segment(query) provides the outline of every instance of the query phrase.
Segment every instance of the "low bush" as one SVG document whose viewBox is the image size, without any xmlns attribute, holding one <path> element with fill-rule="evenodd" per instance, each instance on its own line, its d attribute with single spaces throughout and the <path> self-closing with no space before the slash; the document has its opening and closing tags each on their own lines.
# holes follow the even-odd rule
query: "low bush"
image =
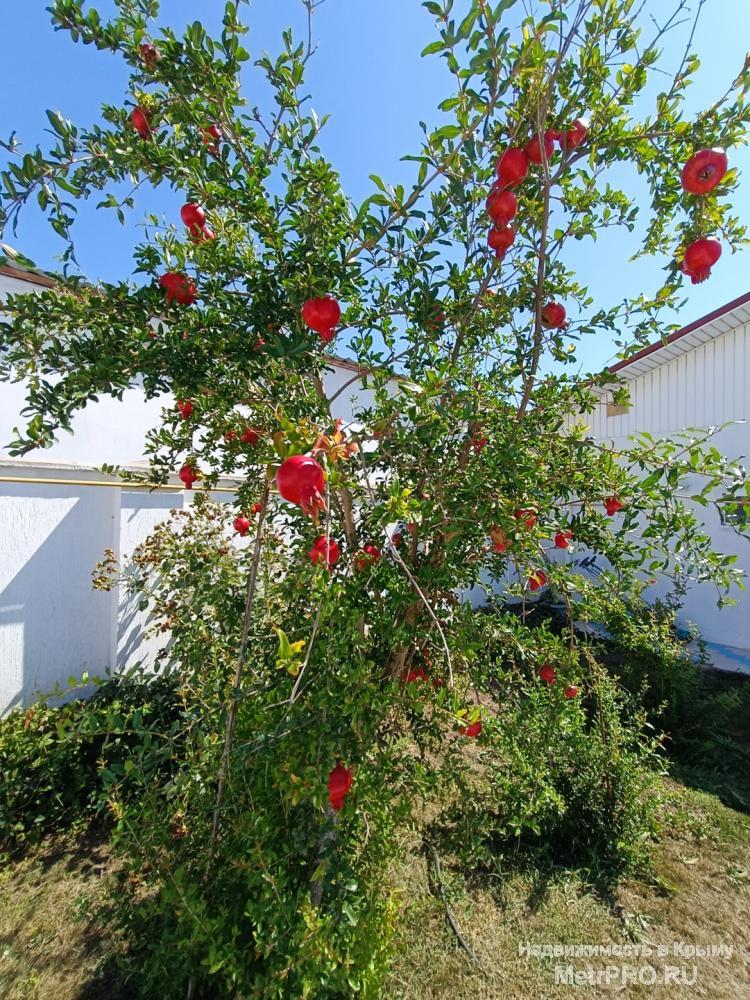
<svg viewBox="0 0 750 1000">
<path fill-rule="evenodd" d="M 172 676 L 145 677 L 137 673 L 130 673 L 99 683 L 93 697 L 55 705 L 45 698 L 26 709 L 16 709 L 0 722 L 0 845 L 11 850 L 36 842 L 44 833 L 97 817 L 106 818 L 105 778 L 111 774 L 123 774 L 133 748 L 148 730 L 172 726 L 179 710 L 176 679 Z"/>
<path fill-rule="evenodd" d="M 512 611 L 477 614 L 477 649 L 473 669 L 476 683 L 492 690 L 495 703 L 486 703 L 482 747 L 477 749 L 473 769 L 455 771 L 458 794 L 437 821 L 443 835 L 448 835 L 465 865 L 496 869 L 519 864 L 552 865 L 586 869 L 596 881 L 613 882 L 627 873 L 649 868 L 649 844 L 657 831 L 656 816 L 660 742 L 637 703 L 584 649 L 560 647 L 564 639 L 544 624 L 538 630 L 539 651 L 528 663 L 516 642 L 517 629 L 524 627 Z M 546 682 L 538 672 L 546 651 L 559 665 Z"/>
</svg>

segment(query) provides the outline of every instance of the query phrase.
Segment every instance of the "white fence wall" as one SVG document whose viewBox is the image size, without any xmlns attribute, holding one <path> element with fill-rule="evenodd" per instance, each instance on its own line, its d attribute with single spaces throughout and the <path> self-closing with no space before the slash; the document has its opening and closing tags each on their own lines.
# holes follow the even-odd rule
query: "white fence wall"
<svg viewBox="0 0 750 1000">
<path fill-rule="evenodd" d="M 0 482 L 0 715 L 59 684 L 65 686 L 69 675 L 100 674 L 142 662 L 150 664 L 163 641 L 144 638 L 145 616 L 124 593 L 93 591 L 91 572 L 109 547 L 125 564 L 135 548 L 171 510 L 190 502 L 192 494 L 180 491 L 158 492 L 123 488 Z M 147 401 L 138 389 L 128 390 L 122 402 L 104 397 L 75 416 L 72 435 L 63 434 L 53 448 L 15 460 L 5 450 L 15 426 L 23 424 L 24 386 L 0 385 L 0 476 L 81 480 L 106 479 L 93 470 L 105 463 L 134 467 L 143 464 L 144 434 L 159 423 L 160 408 L 174 406 L 171 396 Z M 333 406 L 334 415 L 350 422 L 356 401 L 367 406 L 368 396 L 353 365 L 334 363 L 323 379 L 329 395 L 341 390 Z M 33 283 L 4 274 L 0 274 L 0 300 L 4 292 L 34 292 Z M 215 493 L 215 500 L 232 501 L 232 493 Z"/>
</svg>

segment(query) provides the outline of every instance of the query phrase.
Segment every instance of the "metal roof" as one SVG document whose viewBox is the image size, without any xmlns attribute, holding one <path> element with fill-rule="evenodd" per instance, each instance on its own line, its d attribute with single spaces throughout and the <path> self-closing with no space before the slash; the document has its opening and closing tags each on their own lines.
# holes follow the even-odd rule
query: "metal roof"
<svg viewBox="0 0 750 1000">
<path fill-rule="evenodd" d="M 666 340 L 660 340 L 647 346 L 628 358 L 610 366 L 609 372 L 618 373 L 624 380 L 632 380 L 684 354 L 710 340 L 717 338 L 743 324 L 750 323 L 750 292 L 747 292 L 670 335 Z"/>
</svg>

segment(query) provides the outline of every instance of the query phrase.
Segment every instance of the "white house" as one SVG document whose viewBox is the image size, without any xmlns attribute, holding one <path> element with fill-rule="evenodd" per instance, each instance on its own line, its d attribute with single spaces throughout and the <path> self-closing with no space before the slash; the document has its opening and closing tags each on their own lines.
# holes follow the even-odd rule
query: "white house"
<svg viewBox="0 0 750 1000">
<path fill-rule="evenodd" d="M 626 382 L 631 404 L 627 408 L 615 406 L 605 395 L 594 413 L 583 418 L 594 438 L 624 445 L 630 435 L 644 431 L 659 439 L 688 428 L 721 428 L 709 442 L 730 458 L 750 460 L 750 385 L 750 291 L 672 334 L 666 343 L 658 341 L 610 368 Z M 686 596 L 683 609 L 684 619 L 696 623 L 707 642 L 714 665 L 723 669 L 750 672 L 750 613 L 747 595 L 736 589 L 737 605 L 718 610 L 716 590 L 708 584 L 695 585 Z M 718 551 L 738 556 L 737 564 L 750 578 L 750 536 L 741 536 L 725 521 L 714 506 L 698 508 Z M 662 578 L 644 596 L 659 597 L 669 590 L 669 581 Z"/>
<path fill-rule="evenodd" d="M 158 647 L 143 640 L 144 617 L 124 595 L 92 590 L 91 572 L 106 548 L 112 549 L 123 562 L 170 510 L 188 505 L 193 494 L 184 491 L 176 478 L 174 490 L 150 491 L 116 484 L 96 470 L 104 463 L 133 468 L 143 467 L 145 432 L 158 425 L 161 407 L 174 405 L 169 397 L 147 401 L 138 389 L 127 390 L 122 401 L 105 397 L 78 414 L 73 421 L 74 435 L 63 434 L 51 449 L 12 459 L 5 450 L 25 404 L 23 384 L 0 385 L 0 715 L 44 692 L 86 671 L 95 676 L 151 658 Z M 334 416 L 351 421 L 353 401 L 368 405 L 358 366 L 350 361 L 335 358 L 323 379 L 330 396 L 341 390 L 334 403 Z M 31 293 L 53 283 L 49 278 L 17 267 L 0 266 L 0 303 L 8 293 Z M 213 494 L 216 499 L 232 500 L 231 482 L 224 482 L 225 492 Z"/>
</svg>

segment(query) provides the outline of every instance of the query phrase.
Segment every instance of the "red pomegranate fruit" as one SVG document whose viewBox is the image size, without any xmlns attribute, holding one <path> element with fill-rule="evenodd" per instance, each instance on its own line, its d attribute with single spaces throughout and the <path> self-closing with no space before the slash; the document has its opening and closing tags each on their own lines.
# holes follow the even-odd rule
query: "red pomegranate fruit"
<svg viewBox="0 0 750 1000">
<path fill-rule="evenodd" d="M 559 142 L 562 149 L 567 150 L 575 149 L 583 143 L 587 137 L 589 132 L 589 123 L 587 119 L 576 119 L 570 129 L 564 131 L 559 134 Z"/>
<path fill-rule="evenodd" d="M 204 226 L 206 218 L 204 209 L 198 203 L 187 203 L 182 206 L 180 212 L 181 218 L 185 226 L 189 228 L 195 227 L 200 228 Z"/>
<path fill-rule="evenodd" d="M 488 245 L 495 251 L 498 258 L 502 259 L 509 247 L 513 244 L 515 237 L 515 231 L 509 224 L 501 228 L 494 227 L 489 231 L 488 238 Z"/>
<path fill-rule="evenodd" d="M 496 228 L 502 229 L 515 217 L 518 207 L 518 202 L 516 196 L 512 191 L 502 188 L 496 184 L 491 190 L 487 199 L 486 210 Z"/>
<path fill-rule="evenodd" d="M 728 170 L 728 160 L 726 152 L 718 147 L 711 149 L 703 149 L 691 156 L 684 166 L 681 173 L 681 181 L 683 189 L 690 194 L 701 196 L 711 192 L 721 181 Z"/>
<path fill-rule="evenodd" d="M 187 490 L 192 489 L 195 482 L 200 477 L 200 473 L 194 465 L 187 463 L 180 468 L 178 475 Z"/>
<path fill-rule="evenodd" d="M 514 516 L 518 522 L 522 522 L 526 528 L 530 529 L 534 527 L 537 522 L 538 516 L 536 512 L 532 509 L 523 509 L 519 508 L 514 511 Z"/>
<path fill-rule="evenodd" d="M 544 141 L 542 146 L 539 135 L 535 135 L 525 146 L 523 151 L 529 162 L 540 165 L 543 161 L 543 149 L 545 158 L 548 162 L 554 151 L 554 139 L 557 134 L 549 130 L 544 133 Z"/>
<path fill-rule="evenodd" d="M 356 560 L 357 568 L 361 571 L 365 570 L 370 564 L 377 563 L 383 555 L 380 548 L 374 544 L 368 543 L 362 548 L 362 553 L 358 555 Z"/>
<path fill-rule="evenodd" d="M 341 317 L 341 309 L 337 301 L 327 294 L 326 296 L 307 300 L 302 306 L 302 317 L 305 324 L 320 335 L 323 340 L 327 342 L 333 337 L 333 333 Z"/>
<path fill-rule="evenodd" d="M 548 329 L 560 329 L 564 327 L 566 322 L 566 310 L 561 304 L 554 302 L 549 302 L 543 307 L 541 317 L 543 326 Z"/>
<path fill-rule="evenodd" d="M 335 811 L 340 811 L 343 807 L 345 800 L 353 785 L 353 777 L 350 771 L 343 765 L 339 763 L 332 770 L 329 775 L 327 786 L 328 790 L 329 803 Z"/>
<path fill-rule="evenodd" d="M 237 516 L 233 523 L 236 532 L 243 538 L 249 531 L 251 526 L 251 522 L 248 517 L 244 515 Z"/>
<path fill-rule="evenodd" d="M 159 281 L 159 285 L 165 290 L 167 302 L 176 302 L 182 305 L 190 305 L 194 303 L 197 297 L 196 288 L 194 284 L 186 275 L 174 272 L 168 272 L 160 277 Z"/>
<path fill-rule="evenodd" d="M 329 570 L 338 562 L 340 555 L 340 549 L 336 540 L 325 536 L 320 536 L 315 541 L 307 556 L 313 564 L 324 563 Z"/>
<path fill-rule="evenodd" d="M 617 496 L 613 495 L 604 499 L 604 505 L 607 515 L 611 517 L 612 516 L 624 508 L 624 503 Z"/>
<path fill-rule="evenodd" d="M 530 591 L 535 592 L 545 586 L 547 582 L 547 577 L 543 570 L 535 570 L 529 577 L 527 583 Z"/>
<path fill-rule="evenodd" d="M 573 539 L 573 532 L 569 530 L 559 530 L 554 537 L 554 543 L 556 548 L 564 549 L 568 549 Z"/>
<path fill-rule="evenodd" d="M 325 481 L 324 469 L 312 457 L 305 455 L 296 455 L 288 458 L 279 466 L 276 475 L 276 484 L 280 494 L 284 499 L 301 507 L 304 512 L 312 514 L 325 508 L 322 497 Z"/>
<path fill-rule="evenodd" d="M 538 675 L 540 679 L 549 685 L 555 684 L 556 674 L 552 664 L 545 664 L 538 670 Z"/>
<path fill-rule="evenodd" d="M 722 251 L 721 243 L 714 237 L 698 239 L 689 245 L 685 251 L 681 267 L 684 273 L 690 277 L 693 284 L 701 283 L 710 277 L 712 267 L 720 258 Z"/>
<path fill-rule="evenodd" d="M 153 131 L 146 113 L 141 107 L 135 107 L 130 114 L 130 120 L 133 127 L 141 138 L 145 139 L 150 137 Z"/>
<path fill-rule="evenodd" d="M 496 166 L 496 172 L 501 186 L 513 188 L 521 184 L 528 174 L 529 164 L 527 156 L 523 149 L 515 148 L 510 148 L 501 155 Z"/>
<path fill-rule="evenodd" d="M 202 133 L 202 141 L 208 152 L 218 157 L 220 150 L 219 143 L 223 138 L 223 133 L 217 124 L 212 124 L 203 128 Z"/>
<path fill-rule="evenodd" d="M 240 439 L 243 443 L 251 445 L 256 445 L 260 439 L 260 433 L 252 427 L 247 426 L 243 431 Z"/>
<path fill-rule="evenodd" d="M 573 685 L 565 686 L 563 693 L 565 698 L 570 700 L 575 699 L 579 692 L 579 688 Z"/>
<path fill-rule="evenodd" d="M 151 43 L 141 43 L 139 51 L 141 59 L 145 66 L 149 69 L 154 69 L 160 58 L 160 54 L 156 46 Z"/>
<path fill-rule="evenodd" d="M 477 738 L 482 732 L 482 722 L 478 720 L 465 727 L 461 726 L 459 729 L 460 734 L 472 738 Z"/>
<path fill-rule="evenodd" d="M 497 553 L 504 553 L 509 547 L 510 549 L 512 543 L 501 527 L 493 526 L 490 530 L 489 534 L 492 542 L 492 550 Z"/>
</svg>

